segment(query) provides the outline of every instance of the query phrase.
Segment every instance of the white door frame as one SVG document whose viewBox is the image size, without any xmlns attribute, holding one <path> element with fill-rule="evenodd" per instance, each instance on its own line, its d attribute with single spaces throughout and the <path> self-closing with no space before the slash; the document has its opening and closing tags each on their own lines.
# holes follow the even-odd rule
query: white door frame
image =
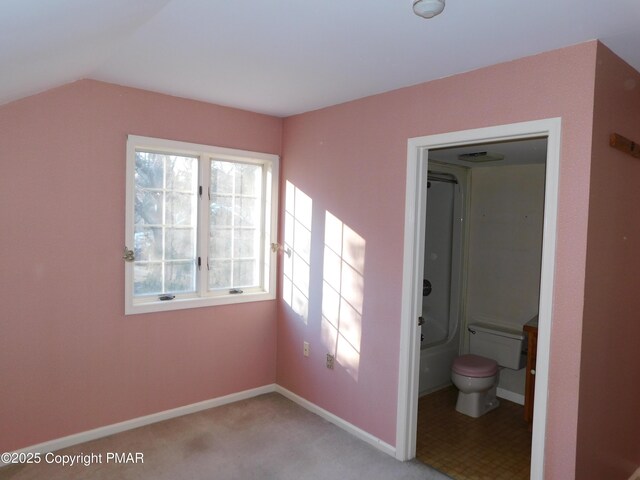
<svg viewBox="0 0 640 480">
<path fill-rule="evenodd" d="M 416 446 L 419 365 L 419 331 L 417 320 L 421 313 L 423 265 L 426 213 L 426 190 L 429 149 L 541 137 L 548 137 L 545 189 L 544 222 L 539 309 L 539 324 L 532 448 L 531 480 L 542 480 L 543 476 L 550 344 L 555 258 L 561 118 L 547 119 L 412 138 L 408 139 L 405 217 L 401 325 L 396 442 L 396 458 L 403 461 L 415 458 Z"/>
</svg>

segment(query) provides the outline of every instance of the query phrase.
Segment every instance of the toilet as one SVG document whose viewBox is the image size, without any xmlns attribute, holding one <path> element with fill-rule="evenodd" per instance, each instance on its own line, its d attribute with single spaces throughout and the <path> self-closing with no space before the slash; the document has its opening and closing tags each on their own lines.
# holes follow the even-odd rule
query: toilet
<svg viewBox="0 0 640 480">
<path fill-rule="evenodd" d="M 499 403 L 496 394 L 500 367 L 518 370 L 524 367 L 524 359 L 522 352 L 524 337 L 523 332 L 517 331 L 502 327 L 480 323 L 469 324 L 469 354 L 461 355 L 455 358 L 452 365 L 451 374 L 452 381 L 459 391 L 456 406 L 457 411 L 466 415 L 477 418 L 498 407 Z"/>
</svg>

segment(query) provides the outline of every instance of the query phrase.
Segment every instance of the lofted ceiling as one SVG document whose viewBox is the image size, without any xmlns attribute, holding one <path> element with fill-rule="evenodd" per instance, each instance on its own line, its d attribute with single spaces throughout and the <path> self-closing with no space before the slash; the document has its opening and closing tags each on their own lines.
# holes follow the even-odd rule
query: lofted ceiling
<svg viewBox="0 0 640 480">
<path fill-rule="evenodd" d="M 500 0 L 448 0 L 443 14 L 428 21 L 412 14 L 412 0 L 324 0 L 318 3 L 300 0 L 75 0 L 1 0 L 0 5 L 0 105 L 84 77 L 280 116 L 287 116 L 598 38 L 639 71 L 640 61 L 640 0 L 546 0 L 526 1 Z"/>
</svg>

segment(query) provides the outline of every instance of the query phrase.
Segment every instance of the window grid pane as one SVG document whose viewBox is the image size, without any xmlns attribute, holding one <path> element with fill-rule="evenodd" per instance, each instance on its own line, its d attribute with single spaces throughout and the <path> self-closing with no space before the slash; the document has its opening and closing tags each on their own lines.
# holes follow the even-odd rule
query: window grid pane
<svg viewBox="0 0 640 480">
<path fill-rule="evenodd" d="M 261 258 L 260 241 L 260 233 L 262 226 L 262 165 L 216 160 L 211 160 L 210 201 L 209 259 L 209 290 L 254 287 L 261 286 L 260 273 Z M 228 243 L 224 244 L 220 236 Z"/>
<path fill-rule="evenodd" d="M 141 151 L 137 151 L 135 169 L 135 235 L 134 296 L 156 295 L 164 293 L 190 293 L 196 291 L 196 273 L 197 197 L 198 157 L 183 156 Z"/>
</svg>

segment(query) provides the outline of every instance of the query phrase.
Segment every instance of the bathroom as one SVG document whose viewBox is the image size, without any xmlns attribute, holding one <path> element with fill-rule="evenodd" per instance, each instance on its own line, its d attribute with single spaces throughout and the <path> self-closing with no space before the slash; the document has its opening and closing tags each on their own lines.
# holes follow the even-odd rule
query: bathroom
<svg viewBox="0 0 640 480">
<path fill-rule="evenodd" d="M 502 362 L 497 375 L 495 415 L 482 412 L 482 422 L 488 422 L 509 411 L 508 423 L 523 429 L 524 443 L 530 442 L 529 427 L 522 417 L 525 400 L 527 338 L 522 328 L 538 314 L 544 202 L 545 169 L 547 138 L 537 138 L 519 141 L 430 150 L 427 196 L 427 221 L 424 260 L 423 310 L 422 314 L 419 386 L 422 403 L 448 389 L 449 403 L 456 404 L 457 389 L 452 386 L 452 365 L 458 356 L 469 353 L 471 337 L 477 341 L 478 328 L 500 333 L 496 347 L 506 338 L 515 357 L 509 362 Z M 433 422 L 422 423 L 419 418 L 418 436 L 431 433 Z M 521 447 L 529 450 L 521 455 L 523 463 L 530 454 L 530 448 Z M 498 358 L 489 351 L 485 356 Z"/>
</svg>

